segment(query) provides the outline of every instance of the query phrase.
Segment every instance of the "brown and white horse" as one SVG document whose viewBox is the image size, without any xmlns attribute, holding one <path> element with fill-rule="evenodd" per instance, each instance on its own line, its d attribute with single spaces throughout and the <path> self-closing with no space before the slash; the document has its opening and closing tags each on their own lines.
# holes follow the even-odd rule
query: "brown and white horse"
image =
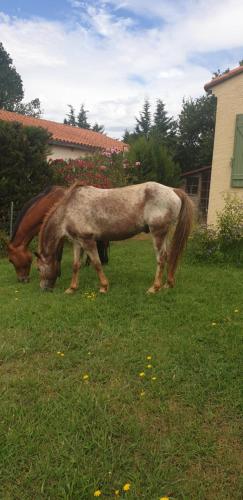
<svg viewBox="0 0 243 500">
<path fill-rule="evenodd" d="M 32 255 L 28 247 L 33 238 L 39 233 L 41 226 L 46 215 L 53 206 L 64 197 L 67 189 L 60 186 L 50 186 L 26 203 L 18 215 L 14 228 L 11 240 L 8 245 L 8 256 L 9 260 L 13 265 L 16 272 L 18 281 L 25 283 L 29 281 L 29 276 L 32 260 Z M 102 263 L 108 263 L 108 256 L 107 249 L 108 243 L 97 242 L 98 250 Z M 59 275 L 60 273 L 60 269 L 63 246 L 59 245 L 58 261 L 59 263 Z"/>
<path fill-rule="evenodd" d="M 12 236 L 8 246 L 8 256 L 9 260 L 14 266 L 17 276 L 18 281 L 25 283 L 29 281 L 29 276 L 32 260 L 32 255 L 28 248 L 29 245 L 33 238 L 38 234 L 44 218 L 53 205 L 63 197 L 66 191 L 65 188 L 58 186 L 50 186 L 42 192 L 28 201 L 23 207 L 19 213 L 14 227 Z"/>
<path fill-rule="evenodd" d="M 79 266 L 79 254 L 80 248 L 87 253 L 98 275 L 100 283 L 100 292 L 108 292 L 108 281 L 103 271 L 97 250 L 96 243 L 97 239 L 108 240 L 122 240 L 143 232 L 150 232 L 152 237 L 156 255 L 157 267 L 154 282 L 147 292 L 154 293 L 161 289 L 163 271 L 166 260 L 168 265 L 167 281 L 164 287 L 173 287 L 175 271 L 191 230 L 193 211 L 192 203 L 184 191 L 172 188 L 153 182 L 140 184 L 121 188 L 107 189 L 100 189 L 89 186 L 80 186 L 78 183 L 72 186 L 61 200 L 50 212 L 46 218 L 40 231 L 39 246 L 37 265 L 40 272 L 40 288 L 45 289 L 53 289 L 58 273 L 58 263 L 57 259 L 58 247 L 65 237 L 72 241 L 76 250 L 76 271 L 74 270 L 70 292 L 77 288 L 77 277 Z M 169 253 L 167 246 L 168 232 L 172 223 L 177 223 Z"/>
</svg>

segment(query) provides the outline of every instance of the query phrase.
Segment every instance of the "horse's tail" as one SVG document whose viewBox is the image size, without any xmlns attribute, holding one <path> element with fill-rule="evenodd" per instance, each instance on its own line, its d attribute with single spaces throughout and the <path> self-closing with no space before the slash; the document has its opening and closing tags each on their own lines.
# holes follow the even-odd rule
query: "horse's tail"
<svg viewBox="0 0 243 500">
<path fill-rule="evenodd" d="M 174 191 L 181 200 L 181 207 L 175 231 L 173 237 L 169 256 L 168 263 L 169 274 L 173 277 L 183 251 L 185 247 L 192 228 L 193 216 L 194 211 L 193 208 L 193 204 L 191 200 L 187 194 L 183 190 L 174 188 Z"/>
<path fill-rule="evenodd" d="M 103 264 L 107 264 L 109 259 L 109 255 L 108 253 L 109 247 L 110 245 L 108 241 L 104 241 L 98 240 L 97 243 L 97 248 L 101 263 Z"/>
<path fill-rule="evenodd" d="M 109 253 L 110 245 L 109 241 L 105 241 L 97 240 L 97 248 L 100 260 L 102 264 L 107 264 L 109 260 Z M 86 265 L 90 265 L 90 259 L 87 255 L 86 264 Z"/>
</svg>

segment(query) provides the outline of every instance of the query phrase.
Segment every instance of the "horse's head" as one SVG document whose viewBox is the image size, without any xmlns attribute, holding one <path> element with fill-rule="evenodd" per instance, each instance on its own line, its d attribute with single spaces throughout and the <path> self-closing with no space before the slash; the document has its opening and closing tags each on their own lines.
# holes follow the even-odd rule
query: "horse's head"
<svg viewBox="0 0 243 500">
<path fill-rule="evenodd" d="M 60 262 L 55 257 L 51 256 L 45 256 L 36 252 L 34 253 L 37 257 L 37 268 L 40 274 L 40 288 L 43 290 L 49 291 L 53 290 L 57 278 L 60 274 Z"/>
<path fill-rule="evenodd" d="M 17 276 L 18 281 L 24 283 L 30 282 L 29 281 L 29 276 L 32 260 L 32 254 L 26 248 L 21 246 L 17 247 L 15 247 L 10 243 L 7 248 L 8 252 L 8 256 L 9 260 L 13 265 L 15 269 Z"/>
</svg>

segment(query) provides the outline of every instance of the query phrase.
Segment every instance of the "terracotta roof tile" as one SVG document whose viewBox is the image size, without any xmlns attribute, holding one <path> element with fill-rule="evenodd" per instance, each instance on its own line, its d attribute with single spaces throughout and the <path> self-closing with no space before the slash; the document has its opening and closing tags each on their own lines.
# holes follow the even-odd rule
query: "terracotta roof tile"
<svg viewBox="0 0 243 500">
<path fill-rule="evenodd" d="M 62 142 L 66 144 L 84 146 L 89 148 L 108 149 L 114 148 L 115 149 L 122 150 L 127 149 L 127 145 L 122 142 L 95 131 L 74 127 L 51 121 L 27 116 L 12 112 L 6 111 L 0 108 L 0 120 L 11 121 L 16 121 L 28 126 L 36 126 L 45 128 L 52 133 L 53 139 L 55 141 Z"/>
<path fill-rule="evenodd" d="M 205 91 L 207 91 L 211 89 L 212 87 L 217 85 L 223 82 L 228 79 L 238 75 L 239 74 L 243 72 L 243 66 L 238 66 L 238 67 L 222 75 L 212 79 L 210 82 L 206 83 L 204 87 Z"/>
</svg>

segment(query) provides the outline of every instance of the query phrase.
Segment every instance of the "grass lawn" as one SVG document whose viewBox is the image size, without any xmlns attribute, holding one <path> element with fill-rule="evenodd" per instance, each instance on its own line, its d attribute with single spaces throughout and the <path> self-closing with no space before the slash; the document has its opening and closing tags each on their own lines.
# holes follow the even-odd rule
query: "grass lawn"
<svg viewBox="0 0 243 500">
<path fill-rule="evenodd" d="M 0 261 L 0 350 L 0 498 L 4 500 L 74 499 L 85 500 L 93 498 L 95 490 L 101 490 L 102 498 L 115 499 L 115 490 L 119 490 L 122 498 L 156 500 L 164 496 L 174 499 L 243 499 L 243 492 L 240 477 L 242 470 L 242 448 L 240 440 L 241 397 L 240 360 L 243 325 L 243 268 L 183 264 L 177 275 L 177 287 L 149 297 L 144 293 L 152 281 L 155 265 L 151 242 L 132 240 L 111 246 L 110 265 L 105 269 L 111 285 L 107 296 L 89 294 L 98 289 L 96 276 L 92 268 L 82 270 L 79 290 L 73 297 L 63 293 L 68 286 L 71 274 L 71 253 L 66 251 L 61 277 L 53 294 L 40 292 L 37 271 L 33 268 L 31 283 L 27 285 L 17 284 L 13 269 L 5 258 Z M 131 485 L 129 492 L 121 492 L 127 482 Z"/>
</svg>

